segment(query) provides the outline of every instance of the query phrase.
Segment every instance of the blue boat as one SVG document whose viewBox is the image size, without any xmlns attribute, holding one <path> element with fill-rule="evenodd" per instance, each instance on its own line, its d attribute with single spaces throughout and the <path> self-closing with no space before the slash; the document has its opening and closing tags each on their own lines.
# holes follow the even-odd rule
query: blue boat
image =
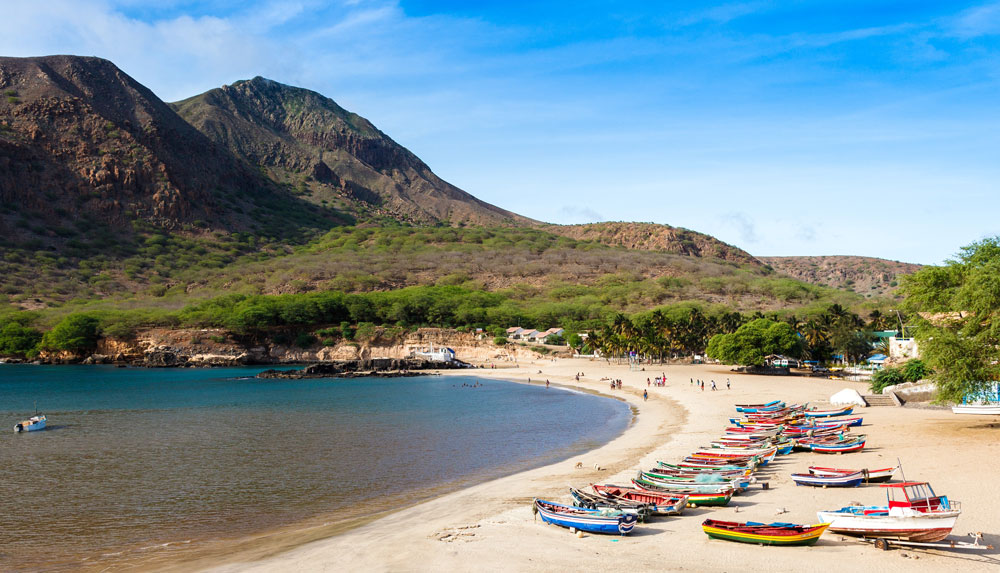
<svg viewBox="0 0 1000 573">
<path fill-rule="evenodd" d="M 811 418 L 832 417 L 837 416 L 845 416 L 850 415 L 853 411 L 853 406 L 844 406 L 846 407 L 836 408 L 828 410 L 807 410 L 803 412 L 806 417 Z"/>
<path fill-rule="evenodd" d="M 785 407 L 785 401 L 777 400 L 763 404 L 741 404 L 736 405 L 737 412 L 750 413 L 761 413 L 771 411 L 779 410 Z"/>
<path fill-rule="evenodd" d="M 791 474 L 791 477 L 796 484 L 817 487 L 858 487 L 866 478 L 866 472 L 862 471 L 858 471 L 850 474 L 834 475 L 818 475 L 810 473 L 806 474 L 796 473 Z"/>
<path fill-rule="evenodd" d="M 600 509 L 588 509 L 569 506 L 535 498 L 533 502 L 533 511 L 541 516 L 544 522 L 586 532 L 627 535 L 635 526 L 638 519 L 637 515 L 610 508 Z"/>
</svg>

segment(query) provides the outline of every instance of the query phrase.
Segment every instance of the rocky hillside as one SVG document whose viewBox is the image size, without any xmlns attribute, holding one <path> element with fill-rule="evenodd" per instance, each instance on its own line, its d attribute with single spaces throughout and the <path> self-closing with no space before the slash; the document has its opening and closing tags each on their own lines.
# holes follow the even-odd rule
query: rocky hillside
<svg viewBox="0 0 1000 573">
<path fill-rule="evenodd" d="M 745 251 L 721 241 L 711 236 L 681 228 L 649 223 L 605 222 L 592 224 L 570 225 L 547 225 L 544 229 L 555 234 L 579 240 L 590 240 L 613 246 L 619 246 L 632 250 L 655 251 L 677 254 L 701 258 L 712 258 L 757 266 L 762 266 L 761 262 Z"/>
<path fill-rule="evenodd" d="M 895 291 L 900 276 L 910 274 L 920 269 L 921 265 L 868 257 L 848 256 L 804 256 L 800 257 L 763 257 L 759 259 L 778 272 L 806 282 L 818 285 L 851 290 L 867 297 L 891 294 Z"/>
<path fill-rule="evenodd" d="M 366 119 L 343 109 L 332 100 L 312 91 L 257 77 L 251 80 L 237 82 L 173 104 L 174 109 L 207 137 L 225 147 L 250 165 L 263 167 L 271 177 L 302 197 L 316 203 L 334 204 L 343 209 L 364 215 L 370 213 L 417 224 L 449 223 L 488 226 L 534 223 L 528 219 L 481 201 L 436 176 L 420 159 L 380 131 Z"/>
<path fill-rule="evenodd" d="M 151 92 L 105 59 L 69 56 L 33 58 L 0 58 L 0 202 L 0 237 L 14 246 L 56 247 L 76 238 L 78 242 L 91 238 L 101 229 L 130 234 L 134 223 L 172 231 L 193 230 L 249 231 L 264 233 L 306 225 L 326 228 L 336 223 L 336 214 L 297 199 L 191 126 Z"/>
</svg>

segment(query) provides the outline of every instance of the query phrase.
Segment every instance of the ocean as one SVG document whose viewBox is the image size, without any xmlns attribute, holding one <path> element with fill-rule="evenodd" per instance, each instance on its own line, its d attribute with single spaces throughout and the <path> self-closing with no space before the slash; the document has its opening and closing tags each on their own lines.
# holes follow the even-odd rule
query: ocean
<svg viewBox="0 0 1000 573">
<path fill-rule="evenodd" d="M 290 380 L 254 379 L 263 368 L 193 369 L 151 369 L 80 366 L 0 365 L 0 484 L 0 513 L 5 519 L 0 565 L 2 571 L 59 571 L 86 568 L 129 568 L 153 560 L 300 524 L 329 523 L 383 512 L 461 487 L 561 460 L 603 444 L 625 430 L 632 416 L 623 402 L 554 388 L 464 376 Z M 12 426 L 33 413 L 36 406 L 49 420 L 44 431 L 15 434 Z"/>
</svg>

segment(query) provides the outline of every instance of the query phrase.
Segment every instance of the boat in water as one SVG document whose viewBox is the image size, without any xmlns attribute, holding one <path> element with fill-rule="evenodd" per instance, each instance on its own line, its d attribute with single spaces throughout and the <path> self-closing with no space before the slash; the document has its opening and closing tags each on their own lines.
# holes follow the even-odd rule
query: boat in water
<svg viewBox="0 0 1000 573">
<path fill-rule="evenodd" d="M 803 525 L 787 523 L 773 523 L 767 524 L 752 522 L 741 523 L 706 519 L 702 525 L 703 530 L 710 538 L 764 545 L 793 546 L 814 545 L 830 524 L 826 523 L 811 525 Z"/>
<path fill-rule="evenodd" d="M 17 433 L 35 431 L 45 429 L 47 419 L 45 415 L 36 414 L 28 419 L 18 423 L 14 427 L 14 432 Z"/>
<path fill-rule="evenodd" d="M 928 482 L 905 482 L 897 484 L 885 484 L 880 487 L 887 488 L 887 506 L 872 506 L 852 505 L 833 511 L 821 511 L 817 513 L 819 521 L 830 523 L 829 530 L 837 533 L 868 538 L 884 538 L 915 542 L 935 542 L 943 540 L 950 534 L 961 512 L 960 503 L 935 494 Z"/>
</svg>

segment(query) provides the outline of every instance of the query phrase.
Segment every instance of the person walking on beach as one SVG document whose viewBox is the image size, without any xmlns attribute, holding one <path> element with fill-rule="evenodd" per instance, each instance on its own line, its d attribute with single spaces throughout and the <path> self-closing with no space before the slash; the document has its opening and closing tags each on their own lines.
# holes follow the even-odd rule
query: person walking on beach
<svg viewBox="0 0 1000 573">
<path fill-rule="evenodd" d="M 727 390 L 731 389 L 730 388 L 730 381 L 728 377 L 726 382 L 727 386 Z"/>
<path fill-rule="evenodd" d="M 716 384 L 714 380 L 715 379 L 711 380 L 711 389 L 712 391 L 716 391 Z"/>
<path fill-rule="evenodd" d="M 546 388 L 549 388 L 550 383 L 549 380 L 546 380 Z"/>
<path fill-rule="evenodd" d="M 648 397 L 648 390 L 644 390 L 644 394 L 643 395 L 644 401 L 647 401 Z"/>
</svg>

